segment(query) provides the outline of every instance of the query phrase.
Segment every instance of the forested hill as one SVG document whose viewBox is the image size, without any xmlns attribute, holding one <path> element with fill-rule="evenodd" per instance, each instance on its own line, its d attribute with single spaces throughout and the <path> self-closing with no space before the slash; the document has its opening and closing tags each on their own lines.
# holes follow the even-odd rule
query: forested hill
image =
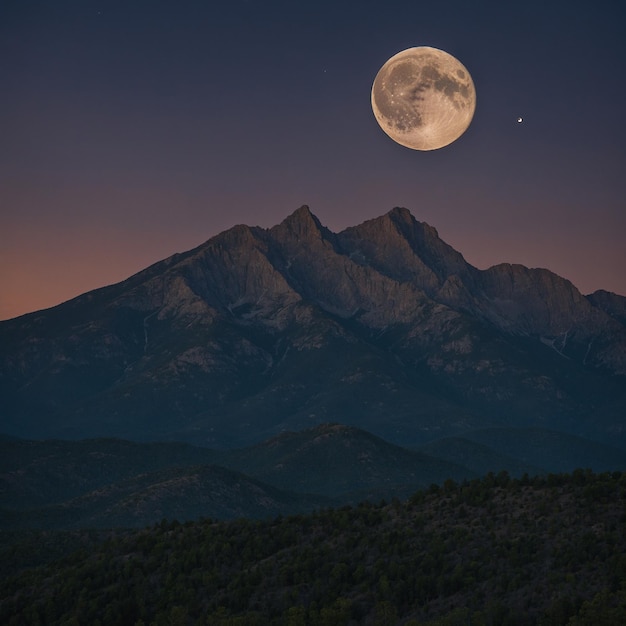
<svg viewBox="0 0 626 626">
<path fill-rule="evenodd" d="M 143 530 L 109 532 L 106 539 L 83 531 L 24 535 L 11 549 L 4 548 L 3 561 L 22 570 L 4 578 L 0 602 L 0 624 L 246 625 L 389 625 L 543 624 L 576 626 L 626 623 L 626 473 L 596 474 L 579 469 L 573 474 L 511 480 L 506 473 L 458 484 L 450 480 L 442 486 L 418 492 L 405 502 L 372 503 L 265 521 L 237 520 L 229 522 L 201 521 L 182 524 L 168 521 Z M 37 555 L 66 549 L 70 539 L 81 549 L 33 568 Z"/>
</svg>

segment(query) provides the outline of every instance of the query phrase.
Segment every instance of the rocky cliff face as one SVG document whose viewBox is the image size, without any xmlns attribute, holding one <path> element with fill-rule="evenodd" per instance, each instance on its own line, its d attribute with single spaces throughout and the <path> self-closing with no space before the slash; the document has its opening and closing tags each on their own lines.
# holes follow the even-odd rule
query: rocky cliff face
<svg viewBox="0 0 626 626">
<path fill-rule="evenodd" d="M 353 424 L 395 441 L 418 443 L 484 426 L 521 425 L 549 426 L 602 439 L 624 440 L 626 341 L 623 299 L 613 294 L 582 296 L 571 283 L 546 270 L 503 264 L 481 272 L 439 238 L 436 229 L 416 220 L 403 208 L 335 234 L 324 228 L 305 206 L 269 230 L 238 225 L 188 252 L 163 261 L 116 285 L 95 291 L 54 308 L 0 323 L 0 388 L 6 409 L 4 431 L 21 436 L 69 436 L 114 435 L 140 439 L 172 438 L 223 446 L 241 445 L 264 439 L 286 428 L 297 429 L 328 421 Z"/>
</svg>

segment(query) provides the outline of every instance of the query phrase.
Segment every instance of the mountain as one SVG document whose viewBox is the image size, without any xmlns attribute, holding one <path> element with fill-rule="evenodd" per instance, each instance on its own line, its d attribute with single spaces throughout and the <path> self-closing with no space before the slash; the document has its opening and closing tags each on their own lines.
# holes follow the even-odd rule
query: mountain
<svg viewBox="0 0 626 626">
<path fill-rule="evenodd" d="M 203 517 L 215 519 L 260 518 L 306 512 L 325 507 L 410 497 L 416 490 L 446 483 L 450 479 L 460 483 L 503 470 L 516 477 L 558 473 L 580 467 L 592 467 L 611 472 L 624 467 L 624 451 L 562 433 L 532 429 L 496 429 L 468 432 L 464 438 L 444 438 L 410 450 L 387 442 L 365 431 L 338 424 L 324 424 L 299 432 L 287 432 L 247 448 L 220 451 L 179 443 L 140 443 L 110 439 L 74 441 L 0 441 L 0 530 L 27 528 L 90 528 L 113 526 L 133 527 L 158 523 L 164 518 L 188 521 Z"/>
<path fill-rule="evenodd" d="M 484 476 L 490 472 L 495 473 L 506 471 L 510 475 L 518 478 L 526 474 L 530 476 L 547 473 L 543 467 L 533 465 L 525 460 L 504 454 L 498 446 L 492 447 L 467 438 L 473 433 L 469 433 L 462 437 L 447 437 L 417 447 L 419 451 L 434 457 L 463 465 L 469 470 L 480 476 Z M 581 466 L 580 462 L 573 465 L 563 465 L 561 469 L 571 469 Z M 514 433 L 515 429 L 503 429 L 504 432 Z M 616 467 L 620 467 L 624 464 L 622 459 Z"/>
<path fill-rule="evenodd" d="M 67 501 L 39 509 L 20 511 L 0 511 L 0 523 L 4 529 L 19 528 L 61 529 L 83 528 L 141 527 L 157 523 L 165 518 L 185 522 L 205 517 L 224 520 L 238 518 L 267 518 L 307 512 L 332 505 L 332 500 L 319 496 L 294 494 L 271 487 L 242 474 L 217 466 L 205 466 L 173 468 L 135 476 L 103 487 Z"/>
<path fill-rule="evenodd" d="M 79 441 L 31 441 L 19 440 L 8 442 L 0 441 L 0 508 L 19 510 L 40 508 L 61 503 L 103 488 L 138 476 L 176 468 L 187 468 L 215 463 L 216 453 L 211 450 L 180 443 L 150 443 L 143 444 L 113 439 L 94 439 Z"/>
<path fill-rule="evenodd" d="M 297 513 L 333 505 L 342 505 L 368 498 L 378 500 L 394 496 L 407 497 L 419 489 L 452 478 L 456 480 L 473 478 L 476 474 L 456 464 L 395 446 L 363 431 L 335 424 L 324 424 L 300 433 L 286 433 L 250 448 L 220 452 L 180 443 L 139 443 L 108 439 L 76 441 L 24 441 L 0 442 L 0 529 L 25 527 L 46 528 L 67 528 L 146 525 L 159 522 L 164 517 L 185 521 L 202 517 L 225 519 L 236 517 L 258 518 Z"/>
<path fill-rule="evenodd" d="M 271 229 L 236 225 L 193 250 L 166 259 L 120 283 L 88 293 L 56 307 L 0 323 L 0 393 L 5 434 L 30 438 L 120 437 L 140 441 L 173 440 L 221 448 L 249 446 L 284 432 L 305 430 L 321 423 L 338 422 L 368 431 L 392 443 L 414 446 L 487 428 L 548 428 L 626 448 L 626 333 L 623 297 L 597 292 L 586 298 L 568 281 L 546 270 L 506 264 L 479 271 L 438 237 L 437 231 L 401 208 L 336 234 L 330 231 L 304 206 Z"/>
<path fill-rule="evenodd" d="M 519 477 L 525 474 L 532 475 L 572 471 L 577 468 L 592 468 L 596 471 L 614 471 L 623 468 L 626 462 L 626 455 L 624 450 L 607 444 L 603 444 L 566 433 L 542 429 L 502 428 L 466 432 L 463 437 L 444 438 L 418 447 L 419 451 L 442 460 L 457 463 L 479 475 L 505 470 L 512 476 Z"/>
<path fill-rule="evenodd" d="M 542 429 L 503 429 L 496 428 L 466 433 L 465 438 L 486 446 L 522 463 L 541 468 L 539 472 L 526 470 L 529 474 L 570 471 L 575 468 L 594 468 L 594 471 L 614 471 L 624 467 L 626 456 L 623 450 L 605 444 L 601 444 L 569 434 Z"/>
<path fill-rule="evenodd" d="M 478 475 L 452 461 L 443 461 L 433 456 L 399 447 L 358 429 L 337 424 L 324 424 L 305 431 L 285 433 L 253 447 L 228 452 L 219 461 L 226 466 L 236 469 L 274 486 L 292 491 L 320 494 L 337 498 L 342 502 L 369 498 L 388 498 L 392 495 L 409 496 L 418 489 L 442 483 L 449 478 L 456 480 L 472 478 Z"/>
<path fill-rule="evenodd" d="M 626 324 L 626 297 L 620 296 L 604 290 L 599 290 L 589 295 L 588 298 L 593 305 L 602 310 L 623 324 Z"/>
</svg>

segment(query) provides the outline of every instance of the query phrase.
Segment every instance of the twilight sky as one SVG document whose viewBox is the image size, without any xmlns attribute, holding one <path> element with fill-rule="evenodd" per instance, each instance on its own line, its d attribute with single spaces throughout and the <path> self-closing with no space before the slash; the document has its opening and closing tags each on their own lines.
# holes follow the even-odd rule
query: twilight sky
<svg viewBox="0 0 626 626">
<path fill-rule="evenodd" d="M 0 12 L 0 320 L 52 306 L 91 289 L 120 281 L 158 260 L 193 247 L 236 223 L 271 227 L 304 203 L 334 232 L 402 206 L 437 229 L 441 237 L 480 269 L 503 261 L 547 268 L 571 280 L 584 294 L 601 288 L 626 295 L 626 35 L 619 1 L 526 0 L 522 2 L 319 0 L 314 2 L 181 0 L 4 0 Z M 381 64 L 398 51 L 421 44 L 440 48 L 456 56 L 471 72 L 477 91 L 477 111 L 469 130 L 456 142 L 435 152 L 415 152 L 392 142 L 377 125 L 370 107 L 370 87 Z"/>
</svg>

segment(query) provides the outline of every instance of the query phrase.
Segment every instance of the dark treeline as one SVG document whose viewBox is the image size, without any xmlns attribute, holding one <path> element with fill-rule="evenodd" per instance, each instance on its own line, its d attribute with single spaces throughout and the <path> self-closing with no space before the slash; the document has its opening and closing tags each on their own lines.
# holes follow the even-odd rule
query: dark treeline
<svg viewBox="0 0 626 626">
<path fill-rule="evenodd" d="M 4 538 L 0 614 L 0 624 L 127 625 L 257 625 L 298 626 L 363 624 L 516 625 L 545 625 L 594 626 L 626 624 L 626 473 L 602 473 L 578 470 L 574 474 L 512 479 L 505 472 L 460 484 L 450 481 L 416 493 L 406 502 L 371 503 L 264 521 L 238 520 L 224 523 L 206 519 L 183 524 L 168 520 L 149 528 L 130 531 L 19 534 Z"/>
</svg>

